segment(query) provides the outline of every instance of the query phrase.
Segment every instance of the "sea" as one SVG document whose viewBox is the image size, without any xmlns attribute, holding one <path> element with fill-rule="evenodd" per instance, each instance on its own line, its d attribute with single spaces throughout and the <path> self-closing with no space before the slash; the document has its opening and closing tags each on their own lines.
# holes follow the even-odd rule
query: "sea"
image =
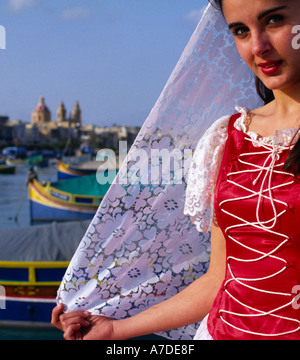
<svg viewBox="0 0 300 360">
<path fill-rule="evenodd" d="M 28 172 L 28 164 L 18 164 L 14 175 L 0 175 L 0 228 L 20 228 L 30 226 L 28 191 L 26 184 Z M 38 175 L 39 181 L 57 181 L 57 170 L 55 166 L 40 167 L 36 167 L 35 170 Z"/>
</svg>

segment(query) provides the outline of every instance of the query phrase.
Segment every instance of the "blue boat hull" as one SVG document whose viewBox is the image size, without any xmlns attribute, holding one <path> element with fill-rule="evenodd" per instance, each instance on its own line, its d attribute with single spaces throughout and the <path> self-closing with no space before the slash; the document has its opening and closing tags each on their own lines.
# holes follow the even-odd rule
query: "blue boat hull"
<svg viewBox="0 0 300 360">
<path fill-rule="evenodd" d="M 87 212 L 77 211 L 73 211 L 69 209 L 65 210 L 52 207 L 41 204 L 34 201 L 30 199 L 30 206 L 31 222 L 35 222 L 66 221 L 74 221 L 91 220 L 94 216 L 96 211 L 91 213 Z"/>
<path fill-rule="evenodd" d="M 58 176 L 58 180 L 66 180 L 76 178 L 77 176 L 72 175 L 68 174 L 58 171 L 57 176 L 58 174 L 57 178 Z"/>
<path fill-rule="evenodd" d="M 66 272 L 69 262 L 65 261 L 28 261 L 0 261 L 0 326 L 26 326 L 35 327 L 40 326 L 47 327 L 51 326 L 51 318 L 52 310 L 56 304 L 57 291 L 64 273 Z"/>
<path fill-rule="evenodd" d="M 96 174 L 97 170 L 95 169 L 83 169 L 72 166 L 66 164 L 59 160 L 57 169 L 58 179 L 59 180 L 73 179 L 77 177 L 89 175 Z"/>
<path fill-rule="evenodd" d="M 5 304 L 5 309 L 0 309 L 0 325 L 5 326 L 5 325 L 28 326 L 51 326 L 51 317 L 52 309 L 56 306 L 55 299 L 22 298 L 14 297 L 7 297 Z"/>
</svg>

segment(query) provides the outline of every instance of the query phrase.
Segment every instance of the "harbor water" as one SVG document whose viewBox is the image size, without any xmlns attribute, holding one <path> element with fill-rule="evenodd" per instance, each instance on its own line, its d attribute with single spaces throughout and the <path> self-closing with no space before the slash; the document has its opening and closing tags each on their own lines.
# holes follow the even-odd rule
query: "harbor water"
<svg viewBox="0 0 300 360">
<path fill-rule="evenodd" d="M 30 226 L 29 204 L 28 195 L 28 190 L 26 183 L 28 172 L 28 164 L 19 164 L 16 168 L 16 173 L 12 175 L 0 175 L 0 229 L 7 228 L 20 228 Z M 57 170 L 55 166 L 49 166 L 42 168 L 37 168 L 37 172 L 39 181 L 57 181 Z"/>
</svg>

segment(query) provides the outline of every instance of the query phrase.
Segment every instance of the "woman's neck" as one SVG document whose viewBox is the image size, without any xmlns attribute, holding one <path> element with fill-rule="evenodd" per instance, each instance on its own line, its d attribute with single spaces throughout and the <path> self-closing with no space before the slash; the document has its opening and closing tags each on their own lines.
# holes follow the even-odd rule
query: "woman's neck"
<svg viewBox="0 0 300 360">
<path fill-rule="evenodd" d="M 293 129 L 300 129 L 300 90 L 299 88 L 294 91 L 289 91 L 275 90 L 274 93 L 275 100 L 264 106 L 251 112 L 251 121 L 248 129 L 257 133 L 265 137 L 272 135 L 277 130 L 283 130 L 288 128 Z"/>
<path fill-rule="evenodd" d="M 278 119 L 282 119 L 284 122 L 286 118 L 297 120 L 300 120 L 300 85 L 284 90 L 275 90 L 273 91 L 275 99 L 272 104 L 273 116 Z"/>
</svg>

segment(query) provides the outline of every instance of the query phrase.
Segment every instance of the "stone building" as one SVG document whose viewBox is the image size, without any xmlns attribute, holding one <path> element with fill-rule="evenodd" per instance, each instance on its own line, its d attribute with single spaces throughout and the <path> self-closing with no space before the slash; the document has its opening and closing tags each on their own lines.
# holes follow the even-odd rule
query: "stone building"
<svg viewBox="0 0 300 360">
<path fill-rule="evenodd" d="M 82 125 L 81 112 L 80 106 L 78 101 L 76 101 L 73 109 L 71 115 L 71 119 L 70 119 L 72 123 L 74 123 L 77 127 L 81 125 Z"/>
<path fill-rule="evenodd" d="M 82 125 L 81 112 L 80 106 L 78 101 L 76 101 L 73 109 L 68 118 L 67 113 L 65 106 L 63 102 L 60 102 L 59 106 L 56 113 L 57 113 L 57 117 L 56 122 L 59 126 L 66 125 L 73 128 L 74 127 L 79 127 Z"/>
<path fill-rule="evenodd" d="M 38 103 L 34 109 L 32 115 L 32 123 L 35 124 L 42 124 L 51 122 L 51 113 L 47 106 L 45 105 L 45 101 L 43 97 L 40 97 Z"/>
<path fill-rule="evenodd" d="M 61 101 L 57 110 L 57 117 L 56 122 L 59 124 L 64 122 L 65 120 L 66 122 L 66 114 L 67 114 L 64 103 Z"/>
</svg>

